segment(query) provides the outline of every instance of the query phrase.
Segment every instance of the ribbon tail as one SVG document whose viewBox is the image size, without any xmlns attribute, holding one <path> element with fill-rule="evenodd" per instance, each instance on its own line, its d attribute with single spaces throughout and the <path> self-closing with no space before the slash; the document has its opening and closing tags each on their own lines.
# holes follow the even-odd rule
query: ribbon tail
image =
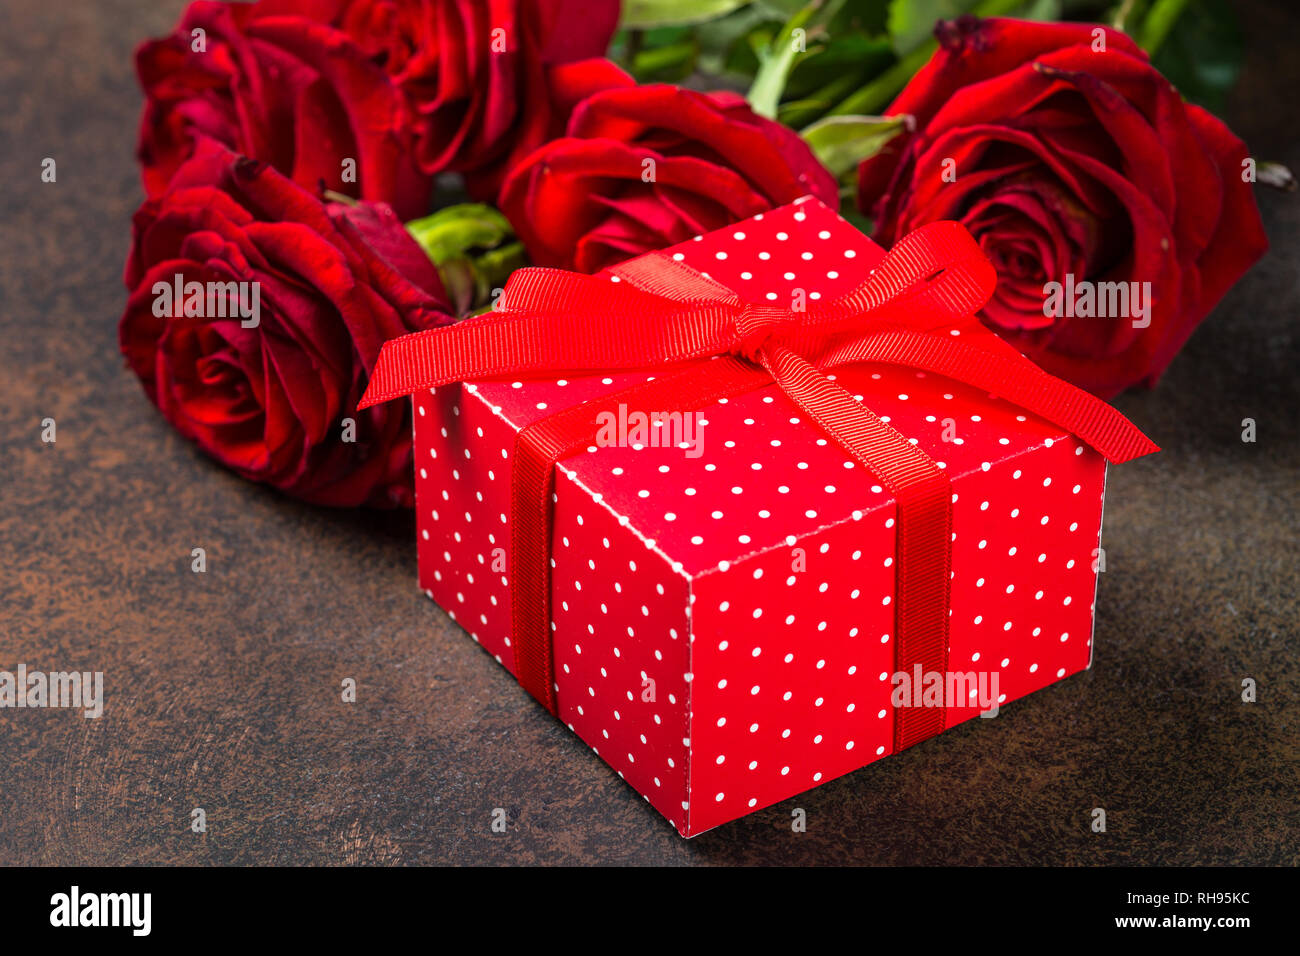
<svg viewBox="0 0 1300 956">
<path fill-rule="evenodd" d="M 511 551 L 508 562 L 511 598 L 512 641 L 517 681 L 553 714 L 557 714 L 552 633 L 551 562 L 554 515 L 552 506 L 557 462 L 594 444 L 602 413 L 616 414 L 620 404 L 643 410 L 687 412 L 702 408 L 719 400 L 748 392 L 770 381 L 766 372 L 730 356 L 713 361 L 707 361 L 550 415 L 521 429 L 516 438 L 512 468 Z"/>
<path fill-rule="evenodd" d="M 766 349 L 762 362 L 780 387 L 813 421 L 886 486 L 897 501 L 894 633 L 896 671 L 909 672 L 919 663 L 923 673 L 947 674 L 949 589 L 951 557 L 951 481 L 933 460 L 800 356 L 783 347 Z M 895 752 L 943 732 L 946 725 L 946 707 L 902 707 L 895 710 L 894 745 Z"/>
</svg>

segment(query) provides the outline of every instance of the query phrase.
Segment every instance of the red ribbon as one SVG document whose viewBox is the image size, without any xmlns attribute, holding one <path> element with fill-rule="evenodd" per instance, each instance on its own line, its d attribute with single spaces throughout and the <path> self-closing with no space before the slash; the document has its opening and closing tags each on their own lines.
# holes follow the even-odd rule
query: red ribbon
<svg viewBox="0 0 1300 956">
<path fill-rule="evenodd" d="M 692 411 L 774 382 L 820 427 L 883 484 L 897 500 L 895 634 L 897 671 L 947 672 L 952 483 L 933 460 L 827 377 L 824 370 L 847 364 L 881 361 L 933 372 L 996 394 L 1073 433 L 1114 463 L 1159 450 L 1147 437 L 1108 404 L 1046 373 L 982 328 L 973 316 L 991 296 L 997 275 L 968 232 L 954 221 L 928 224 L 900 241 L 861 284 L 844 296 L 797 311 L 743 301 L 734 291 L 662 253 L 645 254 L 598 277 L 534 267 L 513 272 L 496 311 L 455 325 L 413 333 L 385 343 L 360 408 L 452 382 L 652 369 L 660 373 L 654 380 L 553 414 L 523 428 L 517 436 L 512 471 L 510 582 L 516 678 L 553 713 L 557 711 L 550 623 L 552 500 L 556 462 L 594 443 L 600 414 L 624 404 L 668 413 Z M 894 744 L 897 751 L 943 731 L 945 708 L 902 708 L 896 716 Z"/>
</svg>

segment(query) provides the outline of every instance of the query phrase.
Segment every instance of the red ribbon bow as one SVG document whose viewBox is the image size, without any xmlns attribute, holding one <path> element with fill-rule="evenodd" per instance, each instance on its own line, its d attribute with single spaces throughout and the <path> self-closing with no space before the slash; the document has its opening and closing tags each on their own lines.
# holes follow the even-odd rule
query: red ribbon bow
<svg viewBox="0 0 1300 956">
<path fill-rule="evenodd" d="M 595 373 L 619 369 L 668 370 L 651 381 L 571 408 L 525 426 L 517 436 L 513 463 L 510 567 L 515 677 L 554 714 L 556 707 L 550 624 L 550 553 L 555 462 L 594 443 L 599 415 L 626 403 L 666 412 L 688 412 L 775 382 L 814 422 L 878 479 L 897 500 L 896 665 L 899 671 L 947 672 L 952 483 L 934 461 L 828 378 L 824 370 L 849 363 L 884 362 L 932 372 L 992 392 L 1070 431 L 1114 463 L 1159 450 L 1146 436 L 1106 403 L 1050 375 L 990 334 L 973 317 L 993 293 L 996 273 L 965 228 L 954 222 L 935 222 L 902 239 L 863 282 L 841 298 L 786 308 L 745 302 L 732 290 L 661 252 L 644 255 L 597 277 L 533 267 L 514 272 L 494 312 L 455 325 L 411 334 L 385 343 L 360 408 L 456 381 Z M 944 708 L 911 708 L 898 711 L 894 741 L 896 751 L 944 730 Z"/>
</svg>

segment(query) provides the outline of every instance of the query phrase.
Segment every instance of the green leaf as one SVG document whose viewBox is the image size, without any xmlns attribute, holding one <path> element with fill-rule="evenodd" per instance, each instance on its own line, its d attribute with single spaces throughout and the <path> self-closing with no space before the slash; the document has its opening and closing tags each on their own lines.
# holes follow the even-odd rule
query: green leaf
<svg viewBox="0 0 1300 956">
<path fill-rule="evenodd" d="M 882 35 L 886 34 L 889 8 L 891 0 L 850 0 L 850 2 L 837 18 L 832 28 L 837 32 L 849 29 L 861 30 L 873 35 Z"/>
<path fill-rule="evenodd" d="M 646 29 L 663 26 L 701 23 L 724 16 L 749 4 L 752 0 L 624 0 L 621 21 L 621 27 L 633 29 Z"/>
<path fill-rule="evenodd" d="M 1016 16 L 1023 19 L 1045 22 L 1061 20 L 1063 11 L 1062 0 L 1030 0 L 1023 9 L 1016 12 Z"/>
<path fill-rule="evenodd" d="M 770 22 L 765 11 L 756 2 L 726 16 L 697 26 L 694 31 L 700 50 L 697 65 L 701 71 L 714 77 L 729 73 L 752 78 L 757 69 L 757 61 L 752 52 L 748 37 L 756 30 L 764 28 L 772 35 L 779 28 L 780 22 Z"/>
<path fill-rule="evenodd" d="M 477 248 L 492 248 L 514 235 L 507 219 L 498 210 L 484 204 L 467 203 L 447 207 L 428 216 L 408 222 L 405 226 L 437 266 Z"/>
<path fill-rule="evenodd" d="M 864 32 L 853 30 L 838 34 L 833 28 L 828 31 L 828 39 L 819 42 L 817 51 L 797 60 L 786 87 L 787 98 L 803 99 L 830 85 L 841 86 L 856 76 L 858 81 L 853 88 L 889 65 L 894 59 L 889 39 L 883 35 L 871 36 Z"/>
<path fill-rule="evenodd" d="M 774 39 L 764 48 L 755 48 L 760 66 L 747 98 L 755 113 L 774 119 L 790 73 L 799 57 L 807 55 L 825 33 L 826 24 L 832 20 L 844 5 L 845 0 L 811 0 L 789 20 Z"/>
<path fill-rule="evenodd" d="M 630 70 L 639 82 L 678 82 L 684 79 L 694 71 L 698 54 L 698 46 L 692 38 L 681 42 L 642 50 L 633 60 Z"/>
<path fill-rule="evenodd" d="M 802 131 L 801 135 L 811 148 L 818 159 L 838 180 L 845 181 L 854 173 L 862 161 L 874 155 L 889 141 L 904 130 L 909 119 L 905 116 L 885 117 L 849 115 L 828 117 L 813 124 Z"/>
<path fill-rule="evenodd" d="M 1147 0 L 1120 0 L 1109 12 L 1107 18 L 1113 28 L 1124 32 L 1131 37 L 1135 37 L 1136 31 L 1140 26 L 1148 11 L 1149 7 Z"/>
<path fill-rule="evenodd" d="M 646 30 L 634 29 L 621 29 L 616 32 L 607 52 L 608 56 L 630 71 L 639 80 L 657 77 L 658 73 L 672 68 L 681 58 L 684 45 L 695 46 L 695 28 L 688 26 L 668 26 Z"/>
<path fill-rule="evenodd" d="M 850 28 L 846 33 L 832 33 L 832 38 L 820 49 L 797 61 L 786 85 L 785 100 L 778 113 L 780 121 L 798 129 L 819 119 L 891 64 L 894 58 L 889 39 L 883 35 L 870 36 L 864 31 Z"/>
<path fill-rule="evenodd" d="M 503 283 L 510 271 L 526 264 L 523 246 L 515 240 L 509 222 L 498 210 L 483 204 L 460 204 L 444 208 L 426 217 L 408 222 L 406 228 L 438 269 L 440 277 L 457 314 L 463 315 L 490 299 L 492 289 Z"/>
<path fill-rule="evenodd" d="M 726 53 L 722 71 L 750 76 L 752 80 L 757 74 L 760 67 L 759 53 L 767 48 L 782 25 L 763 22 L 757 25 L 740 37 Z"/>
<path fill-rule="evenodd" d="M 884 109 L 932 55 L 935 45 L 933 41 L 910 52 L 843 100 L 830 111 L 834 115 L 872 114 Z"/>
<path fill-rule="evenodd" d="M 920 36 L 920 42 L 900 55 L 895 62 L 837 105 L 831 112 L 836 115 L 872 114 L 883 110 L 933 54 L 938 47 L 932 35 L 935 20 L 931 18 L 938 7 L 957 6 L 968 7 L 973 14 L 982 17 L 1017 16 L 1044 12 L 1047 8 L 1035 0 L 921 0 L 914 4 L 890 0 L 891 33 L 896 47 L 911 45 Z M 893 36 L 893 29 L 904 30 L 905 35 Z M 920 12 L 925 7 L 929 12 Z"/>
<path fill-rule="evenodd" d="M 806 4 L 808 0 L 754 0 L 753 6 L 768 18 L 785 22 L 799 12 Z"/>
<path fill-rule="evenodd" d="M 1144 18 L 1138 36 L 1139 45 L 1154 57 L 1168 35 L 1187 8 L 1189 0 L 1155 0 Z"/>
<path fill-rule="evenodd" d="M 1186 98 L 1215 112 L 1222 112 L 1227 94 L 1235 82 L 1244 58 L 1244 45 L 1239 25 L 1231 8 L 1225 0 L 1197 0 L 1172 24 L 1151 25 L 1149 16 L 1139 35 L 1148 41 L 1158 44 L 1151 62 Z M 1152 16 L 1161 4 L 1153 5 Z"/>
</svg>

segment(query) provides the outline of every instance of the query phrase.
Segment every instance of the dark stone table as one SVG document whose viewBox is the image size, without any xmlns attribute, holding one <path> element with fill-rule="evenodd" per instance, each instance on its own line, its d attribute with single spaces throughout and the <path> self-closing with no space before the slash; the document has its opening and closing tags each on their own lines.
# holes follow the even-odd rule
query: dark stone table
<svg viewBox="0 0 1300 956">
<path fill-rule="evenodd" d="M 217 468 L 169 430 L 124 367 L 115 342 L 130 215 L 142 196 L 132 155 L 139 101 L 129 57 L 137 40 L 168 30 L 181 2 L 6 0 L 0 10 L 0 386 L 0 666 L 105 671 L 107 710 L 99 721 L 64 710 L 0 710 L 0 862 L 45 864 L 634 863 L 1300 863 L 1297 540 L 1300 390 L 1296 372 L 1300 198 L 1262 190 L 1260 200 L 1274 249 L 1198 332 L 1155 392 L 1123 396 L 1118 405 L 1165 447 L 1164 453 L 1111 472 L 1094 669 L 909 751 L 687 842 L 580 742 L 546 714 L 417 589 L 411 515 L 338 513 L 293 503 Z M 1300 13 L 1292 5 L 1241 4 L 1250 60 L 1227 117 L 1258 155 L 1300 168 L 1293 98 L 1300 85 Z M 190 573 L 191 548 L 207 549 L 207 574 Z M 41 159 L 57 158 L 57 183 L 40 182 Z M 1092 808 L 1106 808 L 1107 833 L 1090 832 Z M 43 418 L 57 419 L 57 444 L 40 441 Z M 807 810 L 807 833 L 790 832 L 793 807 Z M 345 676 L 359 683 L 357 704 L 340 701 Z M 491 832 L 495 807 L 509 811 L 508 833 Z M 1240 701 L 1244 677 L 1258 682 L 1258 703 Z M 1258 442 L 1242 443 L 1241 420 L 1257 420 Z M 192 809 L 205 809 L 207 833 L 190 832 Z"/>
</svg>

